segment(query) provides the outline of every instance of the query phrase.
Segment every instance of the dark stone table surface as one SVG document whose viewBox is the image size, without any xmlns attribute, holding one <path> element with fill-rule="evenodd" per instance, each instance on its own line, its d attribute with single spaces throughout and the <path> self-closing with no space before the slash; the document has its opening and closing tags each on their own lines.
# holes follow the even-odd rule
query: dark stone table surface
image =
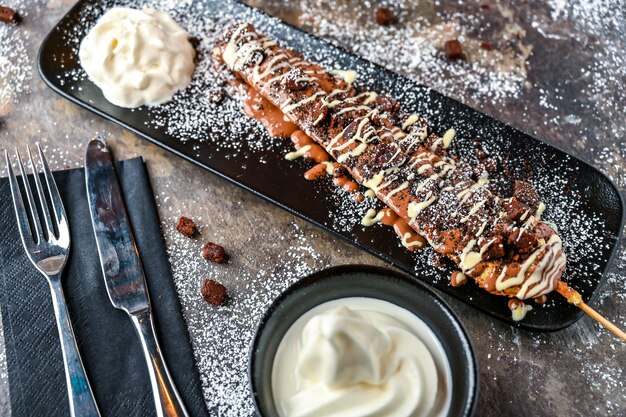
<svg viewBox="0 0 626 417">
<path fill-rule="evenodd" d="M 1 0 L 19 10 L 24 19 L 20 26 L 0 25 L 0 149 L 41 142 L 54 169 L 80 166 L 87 139 L 98 132 L 107 139 L 119 159 L 141 155 L 147 160 L 174 274 L 201 373 L 207 402 L 215 415 L 234 416 L 250 414 L 245 382 L 245 351 L 259 314 L 279 291 L 302 275 L 330 265 L 349 263 L 383 264 L 376 259 L 215 176 L 208 173 L 55 95 L 39 78 L 34 65 L 36 54 L 43 37 L 72 5 L 74 0 Z M 626 5 L 620 0 L 439 1 L 403 0 L 392 2 L 396 23 L 384 28 L 373 23 L 375 1 L 307 0 L 298 2 L 276 1 L 249 1 L 253 5 L 332 42 L 445 93 L 582 158 L 610 176 L 622 193 L 626 193 L 626 36 Z M 626 416 L 626 346 L 586 316 L 566 330 L 550 334 L 529 333 L 509 327 L 448 296 L 442 295 L 459 315 L 473 342 L 480 368 L 480 397 L 476 416 Z M 609 271 L 607 282 L 594 307 L 620 327 L 626 328 L 626 251 L 621 248 Z M 207 264 L 198 257 L 201 241 L 187 241 L 175 232 L 172 223 L 183 213 L 198 220 L 204 237 L 221 242 L 233 256 L 225 268 Z M 231 304 L 221 309 L 210 309 L 199 297 L 199 286 L 205 277 L 217 278 L 231 290 Z M 240 354 L 230 371 L 219 369 L 220 342 L 231 337 Z M 465 49 L 465 60 L 449 63 L 440 51 L 444 39 L 459 38 Z M 6 361 L 0 353 L 0 415 L 10 415 Z M 253 311 L 248 319 L 242 320 L 245 311 Z"/>
</svg>

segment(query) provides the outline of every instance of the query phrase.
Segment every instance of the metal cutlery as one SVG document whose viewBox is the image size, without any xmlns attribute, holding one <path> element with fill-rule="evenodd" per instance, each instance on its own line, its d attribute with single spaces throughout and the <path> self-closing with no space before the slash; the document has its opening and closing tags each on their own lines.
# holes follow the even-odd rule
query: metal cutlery
<svg viewBox="0 0 626 417">
<path fill-rule="evenodd" d="M 91 140 L 88 146 L 85 162 L 85 175 L 90 211 L 106 287 L 113 306 L 124 311 L 129 315 L 141 342 L 148 368 L 158 417 L 177 417 L 188 416 L 187 412 L 167 368 L 156 337 L 148 291 L 146 287 L 144 272 L 119 184 L 113 165 L 111 155 L 102 139 L 97 138 Z"/>
<path fill-rule="evenodd" d="M 66 214 L 56 184 L 41 148 L 37 145 L 40 162 L 42 166 L 47 190 L 47 198 L 36 168 L 30 148 L 27 147 L 28 158 L 38 199 L 38 206 L 36 205 L 29 180 L 19 152 L 15 150 L 16 158 L 26 200 L 26 205 L 8 153 L 5 149 L 5 157 L 12 196 L 21 240 L 28 257 L 38 271 L 47 278 L 52 293 L 53 305 L 62 349 L 71 416 L 76 417 L 95 417 L 100 416 L 78 349 L 69 316 L 63 290 L 61 279 L 63 271 L 70 253 L 70 234 Z"/>
</svg>

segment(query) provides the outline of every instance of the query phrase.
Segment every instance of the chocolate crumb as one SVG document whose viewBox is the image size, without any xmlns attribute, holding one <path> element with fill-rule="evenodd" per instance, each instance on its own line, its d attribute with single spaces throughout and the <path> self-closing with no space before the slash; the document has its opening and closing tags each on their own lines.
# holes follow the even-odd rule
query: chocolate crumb
<svg viewBox="0 0 626 417">
<path fill-rule="evenodd" d="M 348 172 L 345 167 L 344 167 L 340 165 L 334 168 L 332 176 L 334 177 L 332 178 L 339 178 L 348 176 Z"/>
<path fill-rule="evenodd" d="M 206 279 L 202 286 L 201 291 L 202 296 L 207 303 L 217 306 L 222 305 L 225 301 L 227 297 L 227 289 L 221 284 L 215 281 L 210 279 Z"/>
<path fill-rule="evenodd" d="M 480 8 L 484 10 L 489 10 L 490 8 L 490 4 L 486 3 L 484 3 L 480 5 Z"/>
<path fill-rule="evenodd" d="M 209 101 L 215 104 L 219 104 L 224 98 L 225 96 L 225 92 L 223 88 L 213 88 L 208 90 L 207 94 Z"/>
<path fill-rule="evenodd" d="M 392 10 L 388 7 L 378 7 L 375 12 L 375 19 L 376 23 L 382 26 L 387 26 L 394 22 L 394 18 Z"/>
<path fill-rule="evenodd" d="M 481 42 L 480 44 L 480 48 L 487 51 L 492 51 L 494 50 L 494 46 L 492 42 Z"/>
<path fill-rule="evenodd" d="M 0 22 L 8 23 L 12 23 L 16 24 L 20 22 L 20 17 L 18 13 L 14 10 L 8 7 L 2 6 L 0 6 Z"/>
<path fill-rule="evenodd" d="M 226 254 L 224 248 L 221 246 L 211 242 L 206 242 L 203 248 L 203 257 L 207 260 L 217 263 L 224 263 L 226 260 Z"/>
<path fill-rule="evenodd" d="M 448 59 L 453 60 L 459 59 L 463 56 L 463 52 L 461 43 L 456 39 L 446 41 L 444 47 L 445 53 Z"/>
<path fill-rule="evenodd" d="M 185 236 L 191 238 L 197 233 L 197 229 L 195 224 L 192 219 L 184 216 L 181 216 L 178 220 L 176 224 L 176 230 Z"/>
</svg>

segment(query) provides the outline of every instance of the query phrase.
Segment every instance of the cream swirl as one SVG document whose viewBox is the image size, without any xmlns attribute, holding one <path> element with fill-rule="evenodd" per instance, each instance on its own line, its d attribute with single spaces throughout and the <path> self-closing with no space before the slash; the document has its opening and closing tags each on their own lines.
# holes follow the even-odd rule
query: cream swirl
<svg viewBox="0 0 626 417">
<path fill-rule="evenodd" d="M 284 354 L 287 349 L 293 351 L 294 347 L 286 347 L 282 342 L 275 359 L 272 386 L 281 417 L 345 416 L 356 417 L 417 417 L 437 415 L 440 411 L 445 394 L 439 391 L 445 386 L 432 353 L 411 326 L 405 322 L 408 311 L 381 300 L 364 299 L 371 303 L 384 303 L 384 313 L 380 308 L 367 310 L 349 308 L 350 303 L 334 307 L 310 317 L 302 329 L 297 344 L 297 355 Z M 289 381 L 275 381 L 278 377 Z M 283 342 L 294 338 L 286 336 Z"/>
<path fill-rule="evenodd" d="M 195 66 L 194 62 L 195 52 L 184 29 L 165 13 L 152 9 L 135 10 L 130 8 L 114 7 L 102 16 L 81 43 L 79 54 L 81 64 L 89 77 L 102 91 L 106 99 L 112 103 L 121 107 L 134 108 L 145 104 L 154 105 L 170 100 L 175 92 L 186 87 L 190 82 Z"/>
</svg>

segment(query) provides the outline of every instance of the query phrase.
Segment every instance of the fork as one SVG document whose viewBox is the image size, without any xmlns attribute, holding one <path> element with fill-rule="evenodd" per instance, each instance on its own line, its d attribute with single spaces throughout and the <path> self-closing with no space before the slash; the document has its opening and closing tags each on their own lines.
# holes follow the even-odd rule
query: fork
<svg viewBox="0 0 626 417">
<path fill-rule="evenodd" d="M 40 146 L 37 144 L 39 159 L 42 166 L 52 214 L 49 208 L 30 148 L 27 146 L 28 159 L 32 172 L 39 203 L 39 210 L 44 218 L 42 223 L 34 200 L 30 182 L 28 178 L 19 152 L 15 150 L 17 161 L 30 214 L 29 218 L 8 152 L 5 149 L 5 156 L 13 202 L 22 243 L 28 257 L 38 271 L 47 278 L 52 293 L 53 305 L 62 349 L 71 416 L 76 417 L 96 417 L 100 416 L 78 349 L 69 316 L 61 281 L 61 277 L 70 252 L 70 233 L 65 211 L 54 179 Z"/>
</svg>

